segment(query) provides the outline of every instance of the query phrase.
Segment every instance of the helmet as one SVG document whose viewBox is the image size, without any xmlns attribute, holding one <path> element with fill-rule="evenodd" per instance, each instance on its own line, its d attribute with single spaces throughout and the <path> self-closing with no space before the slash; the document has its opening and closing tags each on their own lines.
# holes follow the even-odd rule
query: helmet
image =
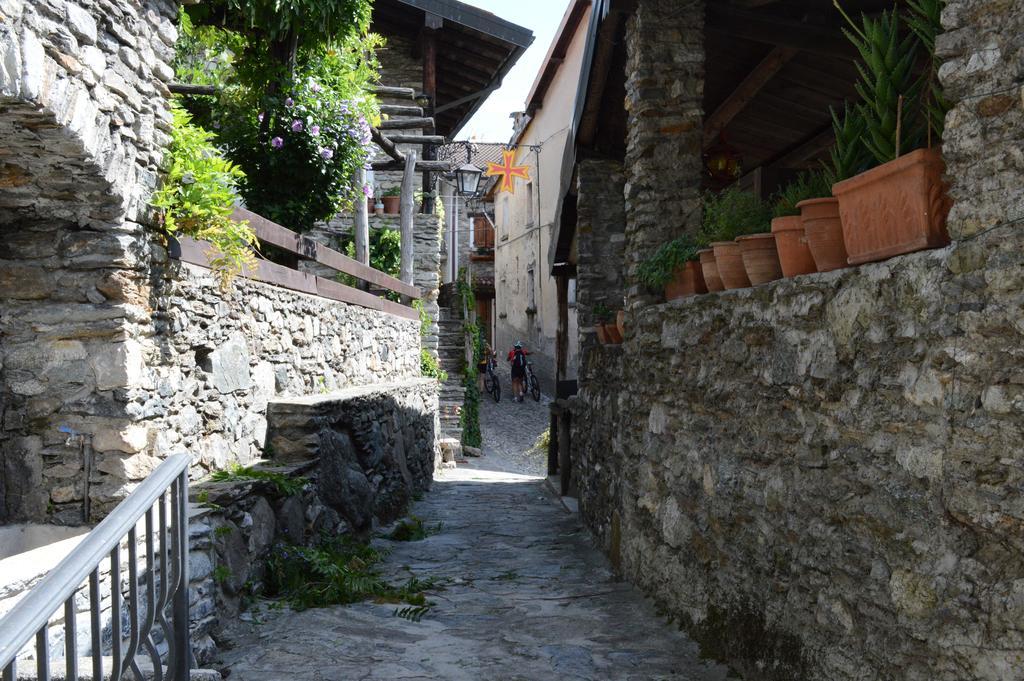
<svg viewBox="0 0 1024 681">
<path fill-rule="evenodd" d="M 524 346 L 523 345 L 521 341 L 516 341 L 513 348 L 520 349 Z"/>
</svg>

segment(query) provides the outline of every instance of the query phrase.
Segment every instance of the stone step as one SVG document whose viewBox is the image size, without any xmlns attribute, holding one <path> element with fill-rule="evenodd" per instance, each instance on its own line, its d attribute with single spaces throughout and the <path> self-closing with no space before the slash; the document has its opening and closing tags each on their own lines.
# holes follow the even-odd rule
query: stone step
<svg viewBox="0 0 1024 681">
<path fill-rule="evenodd" d="M 422 118 L 424 114 L 423 109 L 417 106 L 411 105 L 401 105 L 383 104 L 379 107 L 381 113 L 390 116 L 397 116 Z"/>
</svg>

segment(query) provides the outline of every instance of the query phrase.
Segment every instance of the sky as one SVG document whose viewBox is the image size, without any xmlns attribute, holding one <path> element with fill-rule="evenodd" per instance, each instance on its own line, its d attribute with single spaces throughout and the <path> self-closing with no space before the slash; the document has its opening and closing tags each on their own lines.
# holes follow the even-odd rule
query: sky
<svg viewBox="0 0 1024 681">
<path fill-rule="evenodd" d="M 458 139 L 474 139 L 479 142 L 509 142 L 513 129 L 510 114 L 524 109 L 526 99 L 570 0 L 462 0 L 469 4 L 493 13 L 506 20 L 532 30 L 536 39 L 504 79 L 502 87 L 490 95 L 483 105 L 457 136 Z"/>
</svg>

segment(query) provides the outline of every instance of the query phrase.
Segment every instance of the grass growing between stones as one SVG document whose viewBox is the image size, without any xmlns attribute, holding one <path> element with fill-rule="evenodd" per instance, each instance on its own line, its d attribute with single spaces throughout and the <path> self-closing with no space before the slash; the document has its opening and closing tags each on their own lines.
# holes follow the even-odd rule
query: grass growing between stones
<svg viewBox="0 0 1024 681">
<path fill-rule="evenodd" d="M 213 472 L 210 478 L 216 482 L 251 481 L 264 482 L 270 484 L 280 496 L 287 497 L 301 493 L 307 481 L 305 478 L 292 478 L 284 474 L 270 471 L 261 470 L 251 467 L 247 467 L 232 463 L 227 470 L 221 470 Z"/>
<path fill-rule="evenodd" d="M 433 527 L 429 527 L 419 518 L 412 516 L 409 519 L 401 521 L 386 537 L 393 541 L 397 541 L 406 542 L 423 540 L 429 536 L 440 533 L 443 527 L 441 523 Z"/>
<path fill-rule="evenodd" d="M 394 615 L 418 622 L 433 604 L 428 603 L 424 591 L 436 587 L 435 580 L 410 577 L 406 582 L 396 585 L 390 583 L 382 577 L 378 568 L 386 553 L 348 537 L 325 538 L 316 546 L 307 547 L 279 544 L 273 548 L 267 563 L 266 596 L 284 599 L 296 610 L 356 603 L 368 600 L 407 606 L 396 608 Z"/>
</svg>

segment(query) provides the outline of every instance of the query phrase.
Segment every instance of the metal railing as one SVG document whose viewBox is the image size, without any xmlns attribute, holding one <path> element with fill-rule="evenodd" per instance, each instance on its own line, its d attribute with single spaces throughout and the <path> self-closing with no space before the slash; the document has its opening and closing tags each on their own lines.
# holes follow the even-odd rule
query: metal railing
<svg viewBox="0 0 1024 681">
<path fill-rule="evenodd" d="M 180 454 L 169 457 L 97 526 L 0 621 L 0 664 L 4 681 L 15 681 L 19 676 L 16 669 L 18 653 L 35 637 L 35 663 L 38 681 L 50 680 L 51 637 L 57 639 L 63 626 L 64 664 L 68 681 L 78 679 L 79 654 L 76 597 L 88 580 L 87 599 L 92 642 L 85 657 L 91 658 L 92 680 L 104 679 L 104 638 L 109 644 L 109 678 L 113 681 L 128 677 L 141 681 L 145 677 L 137 658 L 141 658 L 155 681 L 186 681 L 192 664 L 189 638 L 188 499 L 188 454 Z M 101 567 L 109 557 L 109 631 L 105 631 Z M 127 542 L 127 599 L 123 592 L 122 543 Z M 141 578 L 138 553 L 141 542 L 145 554 Z M 63 609 L 63 625 L 49 621 Z M 143 540 L 139 541 L 139 523 L 144 517 Z M 124 631 L 125 612 L 129 626 Z"/>
</svg>

